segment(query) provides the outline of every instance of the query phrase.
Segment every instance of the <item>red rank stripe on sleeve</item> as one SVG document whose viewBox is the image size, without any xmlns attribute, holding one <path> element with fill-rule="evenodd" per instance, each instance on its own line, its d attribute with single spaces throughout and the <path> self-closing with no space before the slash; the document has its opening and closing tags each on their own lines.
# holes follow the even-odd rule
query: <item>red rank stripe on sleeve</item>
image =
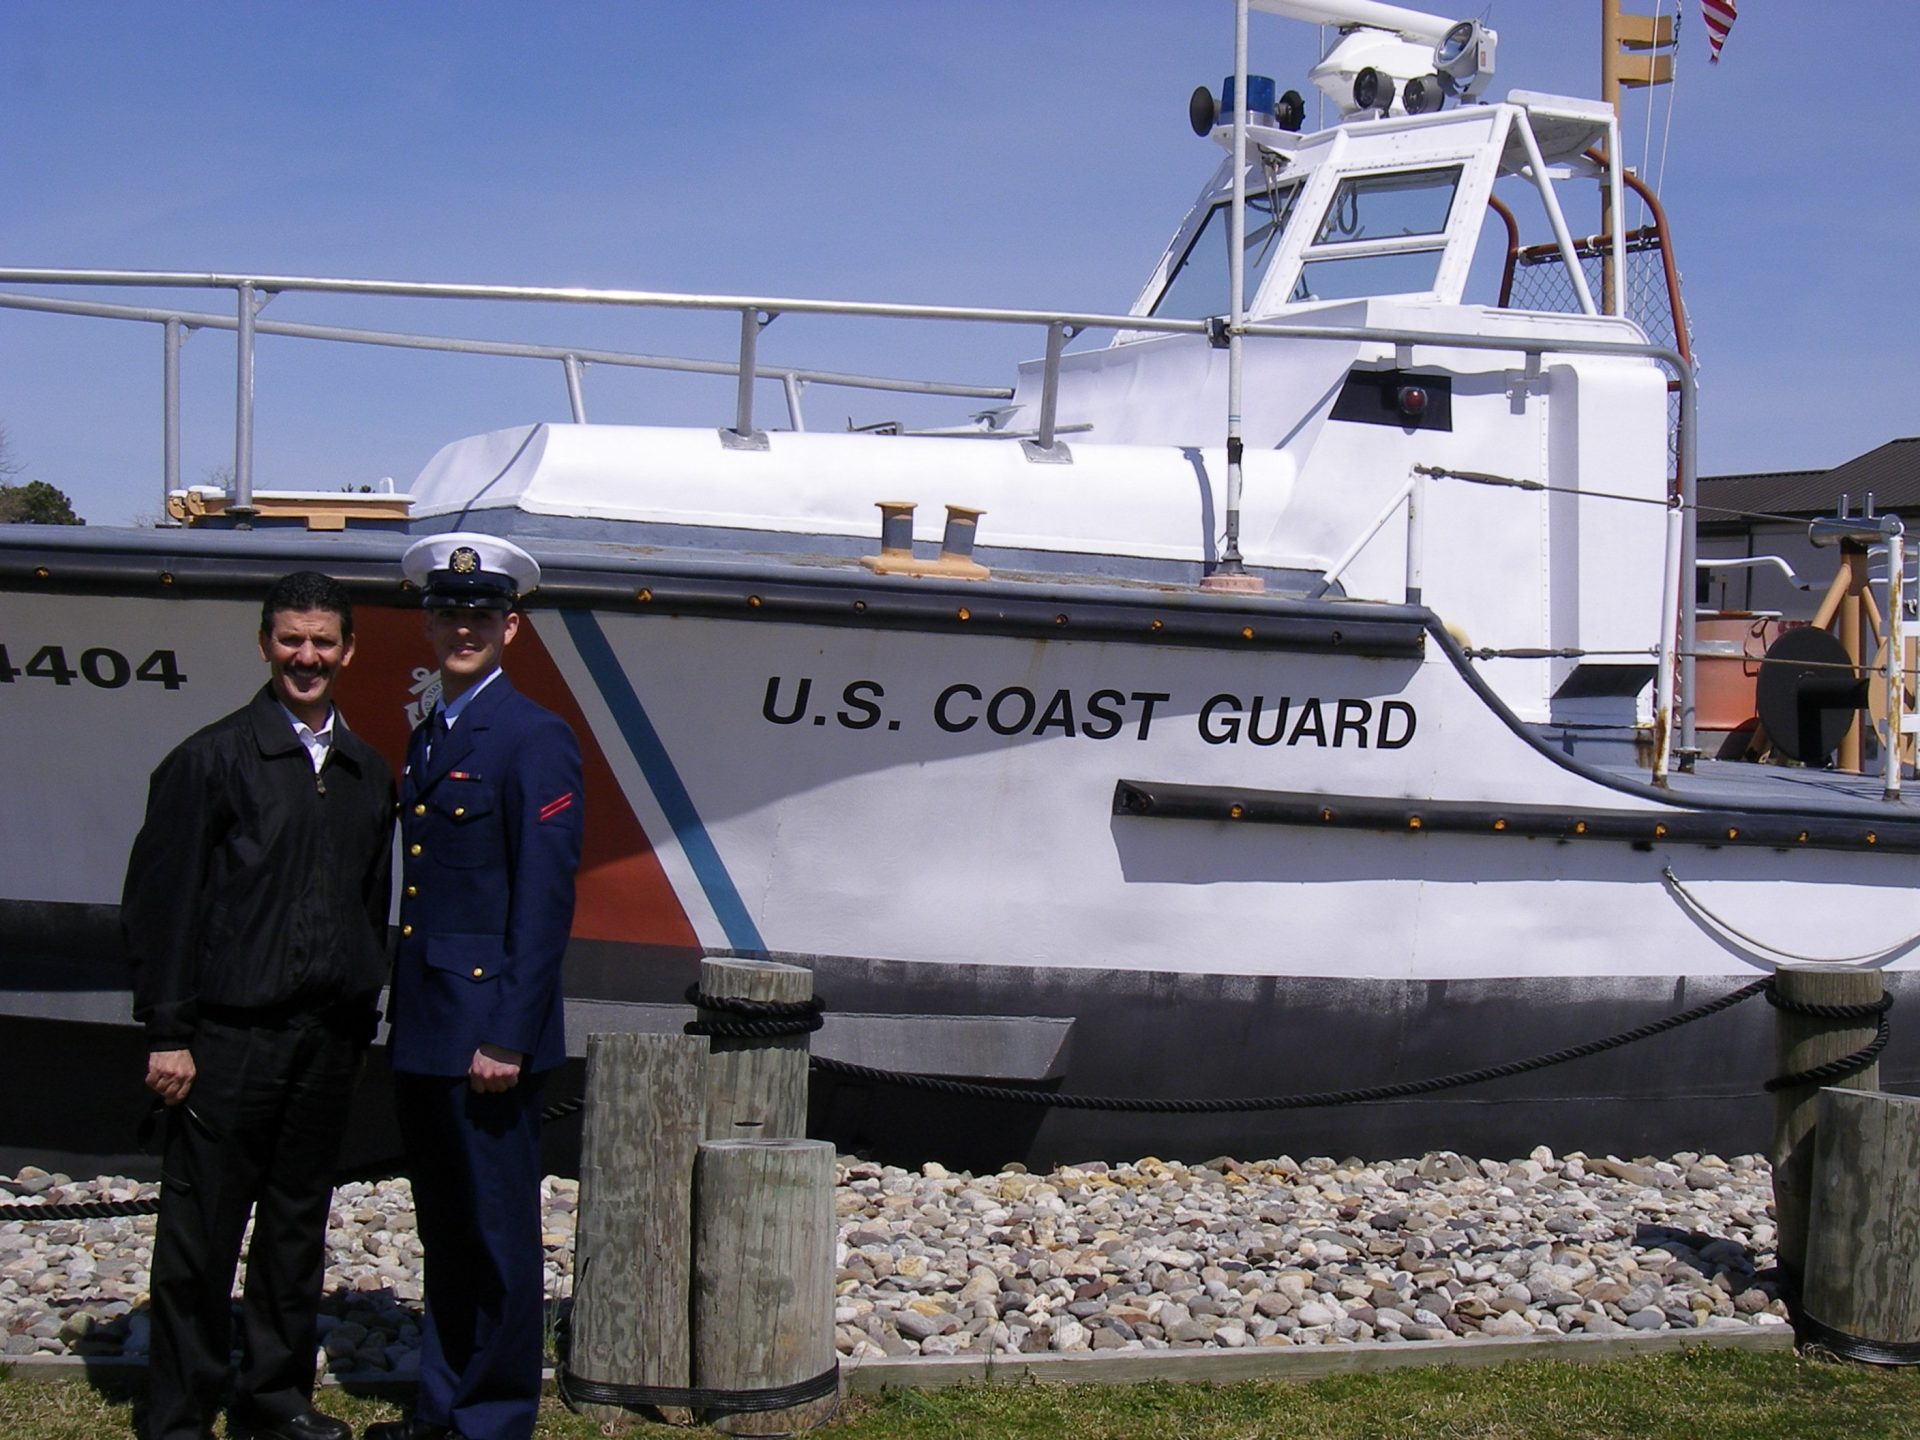
<svg viewBox="0 0 1920 1440">
<path fill-rule="evenodd" d="M 574 802 L 574 792 L 569 791 L 541 807 L 537 817 L 541 823 L 551 820 L 571 808 Z"/>
</svg>

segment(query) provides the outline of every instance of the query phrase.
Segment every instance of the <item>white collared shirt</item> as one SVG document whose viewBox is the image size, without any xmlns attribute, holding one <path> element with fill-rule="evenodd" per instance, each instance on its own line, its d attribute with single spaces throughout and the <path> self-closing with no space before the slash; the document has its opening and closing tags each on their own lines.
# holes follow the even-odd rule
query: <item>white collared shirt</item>
<svg viewBox="0 0 1920 1440">
<path fill-rule="evenodd" d="M 317 732 L 282 705 L 283 714 L 287 716 L 296 736 L 308 753 L 315 773 L 320 772 L 333 745 L 335 721 L 338 713 L 331 709 L 322 727 Z"/>
<path fill-rule="evenodd" d="M 463 693 L 458 699 L 449 704 L 443 704 L 442 710 L 449 731 L 456 724 L 464 710 L 479 694 L 499 677 L 503 672 L 502 667 L 496 667 L 486 677 Z"/>
</svg>

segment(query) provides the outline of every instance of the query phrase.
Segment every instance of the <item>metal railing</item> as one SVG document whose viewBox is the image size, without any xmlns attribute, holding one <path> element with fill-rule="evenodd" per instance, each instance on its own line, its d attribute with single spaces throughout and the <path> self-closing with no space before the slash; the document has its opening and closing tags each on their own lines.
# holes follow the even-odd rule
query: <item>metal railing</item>
<svg viewBox="0 0 1920 1440">
<path fill-rule="evenodd" d="M 1214 322 L 1133 315 L 660 292 L 184 272 L 106 271 L 0 267 L 0 284 L 233 290 L 237 299 L 234 319 L 194 312 L 0 294 L 0 306 L 160 323 L 166 333 L 168 487 L 178 488 L 178 349 L 182 331 L 198 327 L 236 330 L 236 446 L 230 514 L 244 520 L 252 513 L 253 340 L 259 334 L 559 361 L 562 366 L 575 419 L 585 419 L 579 369 L 589 362 L 739 376 L 733 434 L 753 438 L 753 377 L 782 380 L 795 428 L 801 427 L 797 387 L 805 382 L 1004 400 L 1011 390 L 758 364 L 759 333 L 784 314 L 1034 327 L 1046 332 L 1037 434 L 1027 447 L 1034 459 L 1055 456 L 1059 380 L 1066 340 L 1085 330 L 1212 335 Z M 739 356 L 732 363 L 507 342 L 465 340 L 268 321 L 258 318 L 259 298 L 293 293 L 596 306 L 737 314 L 740 318 Z M 1675 348 L 1655 343 L 1590 339 L 1564 335 L 1545 337 L 1245 321 L 1232 328 L 1239 336 L 1509 352 L 1528 357 L 1532 367 L 1547 353 L 1575 353 L 1651 360 L 1672 372 L 1680 400 L 1680 574 L 1692 574 L 1697 469 L 1693 422 L 1697 397 L 1692 366 Z M 1678 646 L 1678 698 L 1673 715 L 1683 752 L 1695 749 L 1693 646 Z M 1693 635 L 1694 587 L 1677 585 L 1676 615 L 1662 629 L 1678 637 Z"/>
<path fill-rule="evenodd" d="M 1679 401 L 1679 488 L 1674 500 L 1679 519 L 1670 529 L 1669 548 L 1679 552 L 1666 560 L 1663 571 L 1691 577 L 1697 553 L 1697 385 L 1693 365 L 1673 347 L 1656 343 L 1596 340 L 1570 336 L 1536 339 L 1389 328 L 1341 329 L 1326 326 L 1259 322 L 1242 326 L 1247 336 L 1377 342 L 1402 347 L 1416 346 L 1516 352 L 1535 357 L 1550 353 L 1572 353 L 1650 359 L 1670 371 Z M 1695 656 L 1691 638 L 1695 631 L 1697 603 L 1693 584 L 1674 584 L 1678 594 L 1663 601 L 1663 651 L 1678 645 L 1675 699 L 1671 715 L 1656 718 L 1657 746 L 1669 744 L 1669 728 L 1678 732 L 1678 748 L 1689 762 L 1698 749 L 1697 733 Z"/>
<path fill-rule="evenodd" d="M 582 379 L 585 366 L 598 365 L 709 375 L 735 375 L 740 367 L 731 362 L 590 348 L 437 336 L 314 324 L 255 319 L 251 328 L 256 334 L 434 352 L 543 360 L 562 364 L 572 418 L 579 424 L 587 420 Z M 0 293 L 0 308 L 158 324 L 164 328 L 165 453 L 164 468 L 168 492 L 179 488 L 179 352 L 184 338 L 194 330 L 239 331 L 238 318 L 199 311 L 69 300 Z M 794 430 L 805 430 L 799 387 L 817 384 L 890 392 L 994 400 L 1010 399 L 1011 388 L 878 376 L 802 367 L 757 365 L 755 377 L 782 381 L 788 404 L 789 423 Z M 243 404 L 251 405 L 251 389 L 242 393 Z"/>
<path fill-rule="evenodd" d="M 167 460 L 169 489 L 178 488 L 178 349 L 183 335 L 196 328 L 233 329 L 236 341 L 236 433 L 230 513 L 244 522 L 252 513 L 253 355 L 256 334 L 559 361 L 566 377 L 570 408 L 576 420 L 585 419 L 580 367 L 588 363 L 738 376 L 733 433 L 754 437 L 754 381 L 763 377 L 782 381 L 793 427 L 803 428 L 799 405 L 801 384 L 821 383 L 875 390 L 1005 400 L 1011 389 L 861 375 L 793 367 L 761 367 L 757 362 L 758 334 L 783 314 L 1014 325 L 1048 332 L 1037 450 L 1051 453 L 1055 442 L 1053 419 L 1064 339 L 1087 329 L 1205 334 L 1206 321 L 1086 313 L 604 289 L 388 281 L 278 275 L 0 267 L 0 284 L 169 289 L 224 289 L 236 293 L 233 319 L 198 312 L 49 300 L 34 296 L 0 295 L 0 307 L 160 323 L 166 331 Z M 505 342 L 461 340 L 261 320 L 258 311 L 275 296 L 297 293 L 737 313 L 741 319 L 738 360 L 719 362 Z"/>
</svg>

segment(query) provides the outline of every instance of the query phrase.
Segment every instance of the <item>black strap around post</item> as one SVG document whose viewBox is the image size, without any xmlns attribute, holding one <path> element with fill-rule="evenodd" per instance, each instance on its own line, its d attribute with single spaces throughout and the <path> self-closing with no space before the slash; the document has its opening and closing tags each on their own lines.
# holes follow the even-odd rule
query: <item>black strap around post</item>
<svg viewBox="0 0 1920 1440">
<path fill-rule="evenodd" d="M 809 1379 L 784 1386 L 745 1390 L 732 1390 L 603 1382 L 584 1379 L 563 1366 L 556 1376 L 561 1397 L 571 1410 L 585 1404 L 617 1406 L 623 1408 L 685 1408 L 704 1412 L 751 1413 L 781 1410 L 836 1394 L 839 1382 L 838 1361 L 832 1367 Z"/>
<path fill-rule="evenodd" d="M 1816 1347 L 1844 1360 L 1889 1366 L 1920 1365 L 1920 1342 L 1874 1341 L 1830 1327 L 1796 1305 L 1792 1317 L 1796 1340 L 1802 1348 Z"/>
</svg>

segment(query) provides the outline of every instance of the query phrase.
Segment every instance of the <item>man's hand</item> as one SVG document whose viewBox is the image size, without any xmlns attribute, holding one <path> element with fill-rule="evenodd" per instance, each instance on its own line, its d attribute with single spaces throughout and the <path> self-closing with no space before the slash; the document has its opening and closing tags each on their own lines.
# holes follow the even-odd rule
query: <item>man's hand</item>
<svg viewBox="0 0 1920 1440">
<path fill-rule="evenodd" d="M 476 1049 L 469 1066 L 468 1076 L 470 1088 L 477 1093 L 500 1093 L 509 1090 L 517 1083 L 525 1058 L 524 1054 L 491 1044 L 482 1044 Z"/>
<path fill-rule="evenodd" d="M 178 1105 L 187 1098 L 196 1077 L 196 1069 L 191 1051 L 185 1048 L 150 1051 L 145 1084 L 169 1106 Z"/>
</svg>

